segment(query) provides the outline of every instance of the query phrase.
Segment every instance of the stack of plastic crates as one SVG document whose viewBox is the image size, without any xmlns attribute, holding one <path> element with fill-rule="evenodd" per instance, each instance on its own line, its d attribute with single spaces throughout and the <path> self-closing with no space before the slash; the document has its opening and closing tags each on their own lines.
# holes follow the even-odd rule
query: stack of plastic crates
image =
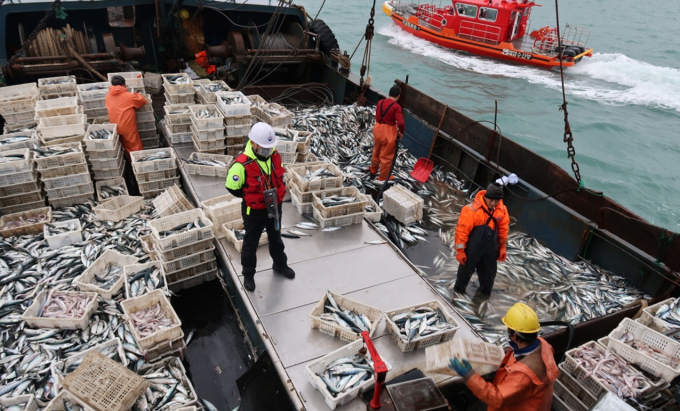
<svg viewBox="0 0 680 411">
<path fill-rule="evenodd" d="M 34 153 L 29 148 L 21 148 L 9 150 L 4 150 L 0 145 L 0 157 L 3 161 L 0 162 L 0 214 L 5 215 L 40 208 L 45 206 L 45 198 L 42 187 L 35 169 Z"/>
<path fill-rule="evenodd" d="M 165 114 L 164 119 L 161 124 L 169 141 L 173 144 L 192 143 L 193 135 L 191 128 L 191 112 L 188 107 L 194 104 L 192 103 L 188 104 L 166 104 L 164 107 Z"/>
<path fill-rule="evenodd" d="M 55 208 L 84 203 L 90 200 L 94 200 L 94 187 L 83 148 L 81 142 L 70 142 L 44 148 L 50 151 L 45 154 L 35 153 L 37 168 L 46 191 L 49 204 Z"/>
<path fill-rule="evenodd" d="M 407 225 L 423 219 L 423 212 L 424 200 L 420 197 L 406 188 L 400 185 L 395 185 L 383 193 L 383 209 L 403 224 Z"/>
<path fill-rule="evenodd" d="M 5 125 L 3 134 L 7 134 L 16 129 L 20 129 L 26 127 L 34 127 L 36 124 L 34 119 L 35 115 L 35 106 L 39 95 L 39 91 L 36 83 L 27 83 L 14 86 L 0 87 L 0 115 L 5 120 Z"/>
<path fill-rule="evenodd" d="M 165 92 L 165 99 L 168 104 L 195 104 L 195 97 L 194 82 L 184 73 L 170 73 L 168 74 L 163 74 L 163 85 Z"/>
<path fill-rule="evenodd" d="M 225 150 L 224 125 L 224 118 L 221 112 L 214 103 L 205 105 L 194 105 L 189 107 L 191 114 L 190 118 L 193 144 L 197 151 L 202 153 L 223 154 Z"/>
<path fill-rule="evenodd" d="M 100 123 L 109 122 L 108 111 L 105 105 L 105 98 L 111 85 L 110 82 L 100 82 L 96 83 L 82 84 L 77 86 L 80 103 L 83 107 L 86 116 L 89 123 Z"/>
<path fill-rule="evenodd" d="M 287 184 L 287 189 L 290 193 L 292 203 L 296 208 L 300 214 L 313 214 L 313 194 L 332 189 L 338 189 L 343 187 L 343 175 L 341 170 L 335 165 L 325 162 L 321 162 L 309 165 L 303 164 L 286 166 Z M 311 179 L 308 177 L 316 173 L 320 176 L 317 178 Z"/>
<path fill-rule="evenodd" d="M 235 157 L 242 152 L 247 140 L 247 136 L 253 124 L 253 117 L 251 113 L 251 104 L 247 97 L 239 92 L 217 92 L 216 95 L 217 106 L 224 115 L 224 119 L 226 154 Z"/>
<path fill-rule="evenodd" d="M 147 100 L 147 104 L 136 110 L 137 126 L 141 141 L 144 149 L 159 148 L 159 138 L 156 125 L 154 112 L 150 95 L 143 94 Z"/>
<path fill-rule="evenodd" d="M 124 178 L 125 158 L 121 142 L 120 142 L 116 124 L 93 124 L 88 127 L 83 143 L 88 156 L 90 165 L 96 181 L 119 179 Z"/>
<path fill-rule="evenodd" d="M 158 148 L 154 149 L 135 151 L 130 153 L 132 168 L 141 194 L 146 199 L 154 198 L 173 185 L 180 185 L 180 178 L 178 172 L 175 151 L 171 148 Z"/>
<path fill-rule="evenodd" d="M 277 150 L 281 156 L 283 164 L 305 163 L 310 153 L 310 147 L 312 132 L 292 130 L 287 127 L 274 127 L 274 130 L 277 136 Z"/>
<path fill-rule="evenodd" d="M 40 99 L 43 100 L 66 97 L 76 97 L 78 93 L 77 85 L 75 76 L 69 75 L 70 76 L 65 76 L 42 78 L 38 80 L 38 86 L 40 90 Z"/>
<path fill-rule="evenodd" d="M 79 102 L 78 97 L 62 97 L 48 100 L 40 100 L 36 102 L 36 110 L 35 117 L 37 124 L 37 131 L 40 139 L 43 145 L 57 145 L 65 143 L 78 142 L 82 141 L 88 125 L 86 116 L 82 107 Z"/>
</svg>

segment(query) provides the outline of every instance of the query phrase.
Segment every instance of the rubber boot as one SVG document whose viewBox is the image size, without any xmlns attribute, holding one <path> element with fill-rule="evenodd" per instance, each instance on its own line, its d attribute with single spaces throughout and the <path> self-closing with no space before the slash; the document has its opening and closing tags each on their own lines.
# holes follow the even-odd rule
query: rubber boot
<svg viewBox="0 0 680 411">
<path fill-rule="evenodd" d="M 246 290 L 252 292 L 256 289 L 255 288 L 254 276 L 252 275 L 248 276 L 244 276 L 244 286 Z"/>
<path fill-rule="evenodd" d="M 287 278 L 291 279 L 295 278 L 295 272 L 288 266 L 281 266 L 273 265 L 273 268 L 272 266 L 273 271 Z"/>
</svg>

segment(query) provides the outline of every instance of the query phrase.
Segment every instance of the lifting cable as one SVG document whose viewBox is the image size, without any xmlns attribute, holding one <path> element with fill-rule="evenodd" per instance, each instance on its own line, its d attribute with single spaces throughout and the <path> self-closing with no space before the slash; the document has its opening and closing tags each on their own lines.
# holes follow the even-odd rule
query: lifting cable
<svg viewBox="0 0 680 411">
<path fill-rule="evenodd" d="M 365 75 L 368 80 L 370 73 L 370 63 L 371 55 L 372 41 L 374 34 L 374 26 L 375 6 L 376 2 L 373 0 L 373 3 L 364 36 L 364 38 L 366 41 L 366 45 L 360 71 L 360 84 L 362 97 L 365 92 L 367 87 L 371 84 L 369 82 L 368 86 L 365 82 L 364 77 Z"/>
</svg>

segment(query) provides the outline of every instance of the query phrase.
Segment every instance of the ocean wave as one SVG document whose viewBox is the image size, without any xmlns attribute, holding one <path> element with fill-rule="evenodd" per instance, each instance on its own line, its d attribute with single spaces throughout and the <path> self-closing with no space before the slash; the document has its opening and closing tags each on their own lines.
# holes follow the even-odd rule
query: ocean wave
<svg viewBox="0 0 680 411">
<path fill-rule="evenodd" d="M 566 89 L 569 95 L 610 105 L 639 105 L 672 110 L 680 113 L 680 70 L 674 68 L 657 66 L 617 53 L 596 53 L 590 58 L 586 58 L 574 67 L 567 69 Z M 561 90 L 559 73 L 529 66 L 508 64 L 501 61 L 446 49 L 410 34 L 399 28 L 392 21 L 378 28 L 377 33 L 389 38 L 388 43 L 416 54 L 434 59 L 455 68 L 487 75 L 500 76 L 520 79 L 555 90 Z"/>
</svg>

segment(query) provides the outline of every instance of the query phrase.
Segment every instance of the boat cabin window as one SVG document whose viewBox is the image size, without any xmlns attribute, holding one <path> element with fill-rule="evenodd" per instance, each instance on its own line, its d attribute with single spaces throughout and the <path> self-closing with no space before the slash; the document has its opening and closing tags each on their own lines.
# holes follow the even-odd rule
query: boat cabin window
<svg viewBox="0 0 680 411">
<path fill-rule="evenodd" d="M 471 18 L 475 18 L 477 13 L 477 6 L 460 3 L 456 3 L 456 9 L 459 15 L 462 16 Z"/>
<path fill-rule="evenodd" d="M 497 13 L 498 13 L 496 9 L 487 8 L 481 7 L 480 10 L 478 18 L 481 20 L 487 20 L 485 21 L 495 22 L 497 18 Z"/>
</svg>

